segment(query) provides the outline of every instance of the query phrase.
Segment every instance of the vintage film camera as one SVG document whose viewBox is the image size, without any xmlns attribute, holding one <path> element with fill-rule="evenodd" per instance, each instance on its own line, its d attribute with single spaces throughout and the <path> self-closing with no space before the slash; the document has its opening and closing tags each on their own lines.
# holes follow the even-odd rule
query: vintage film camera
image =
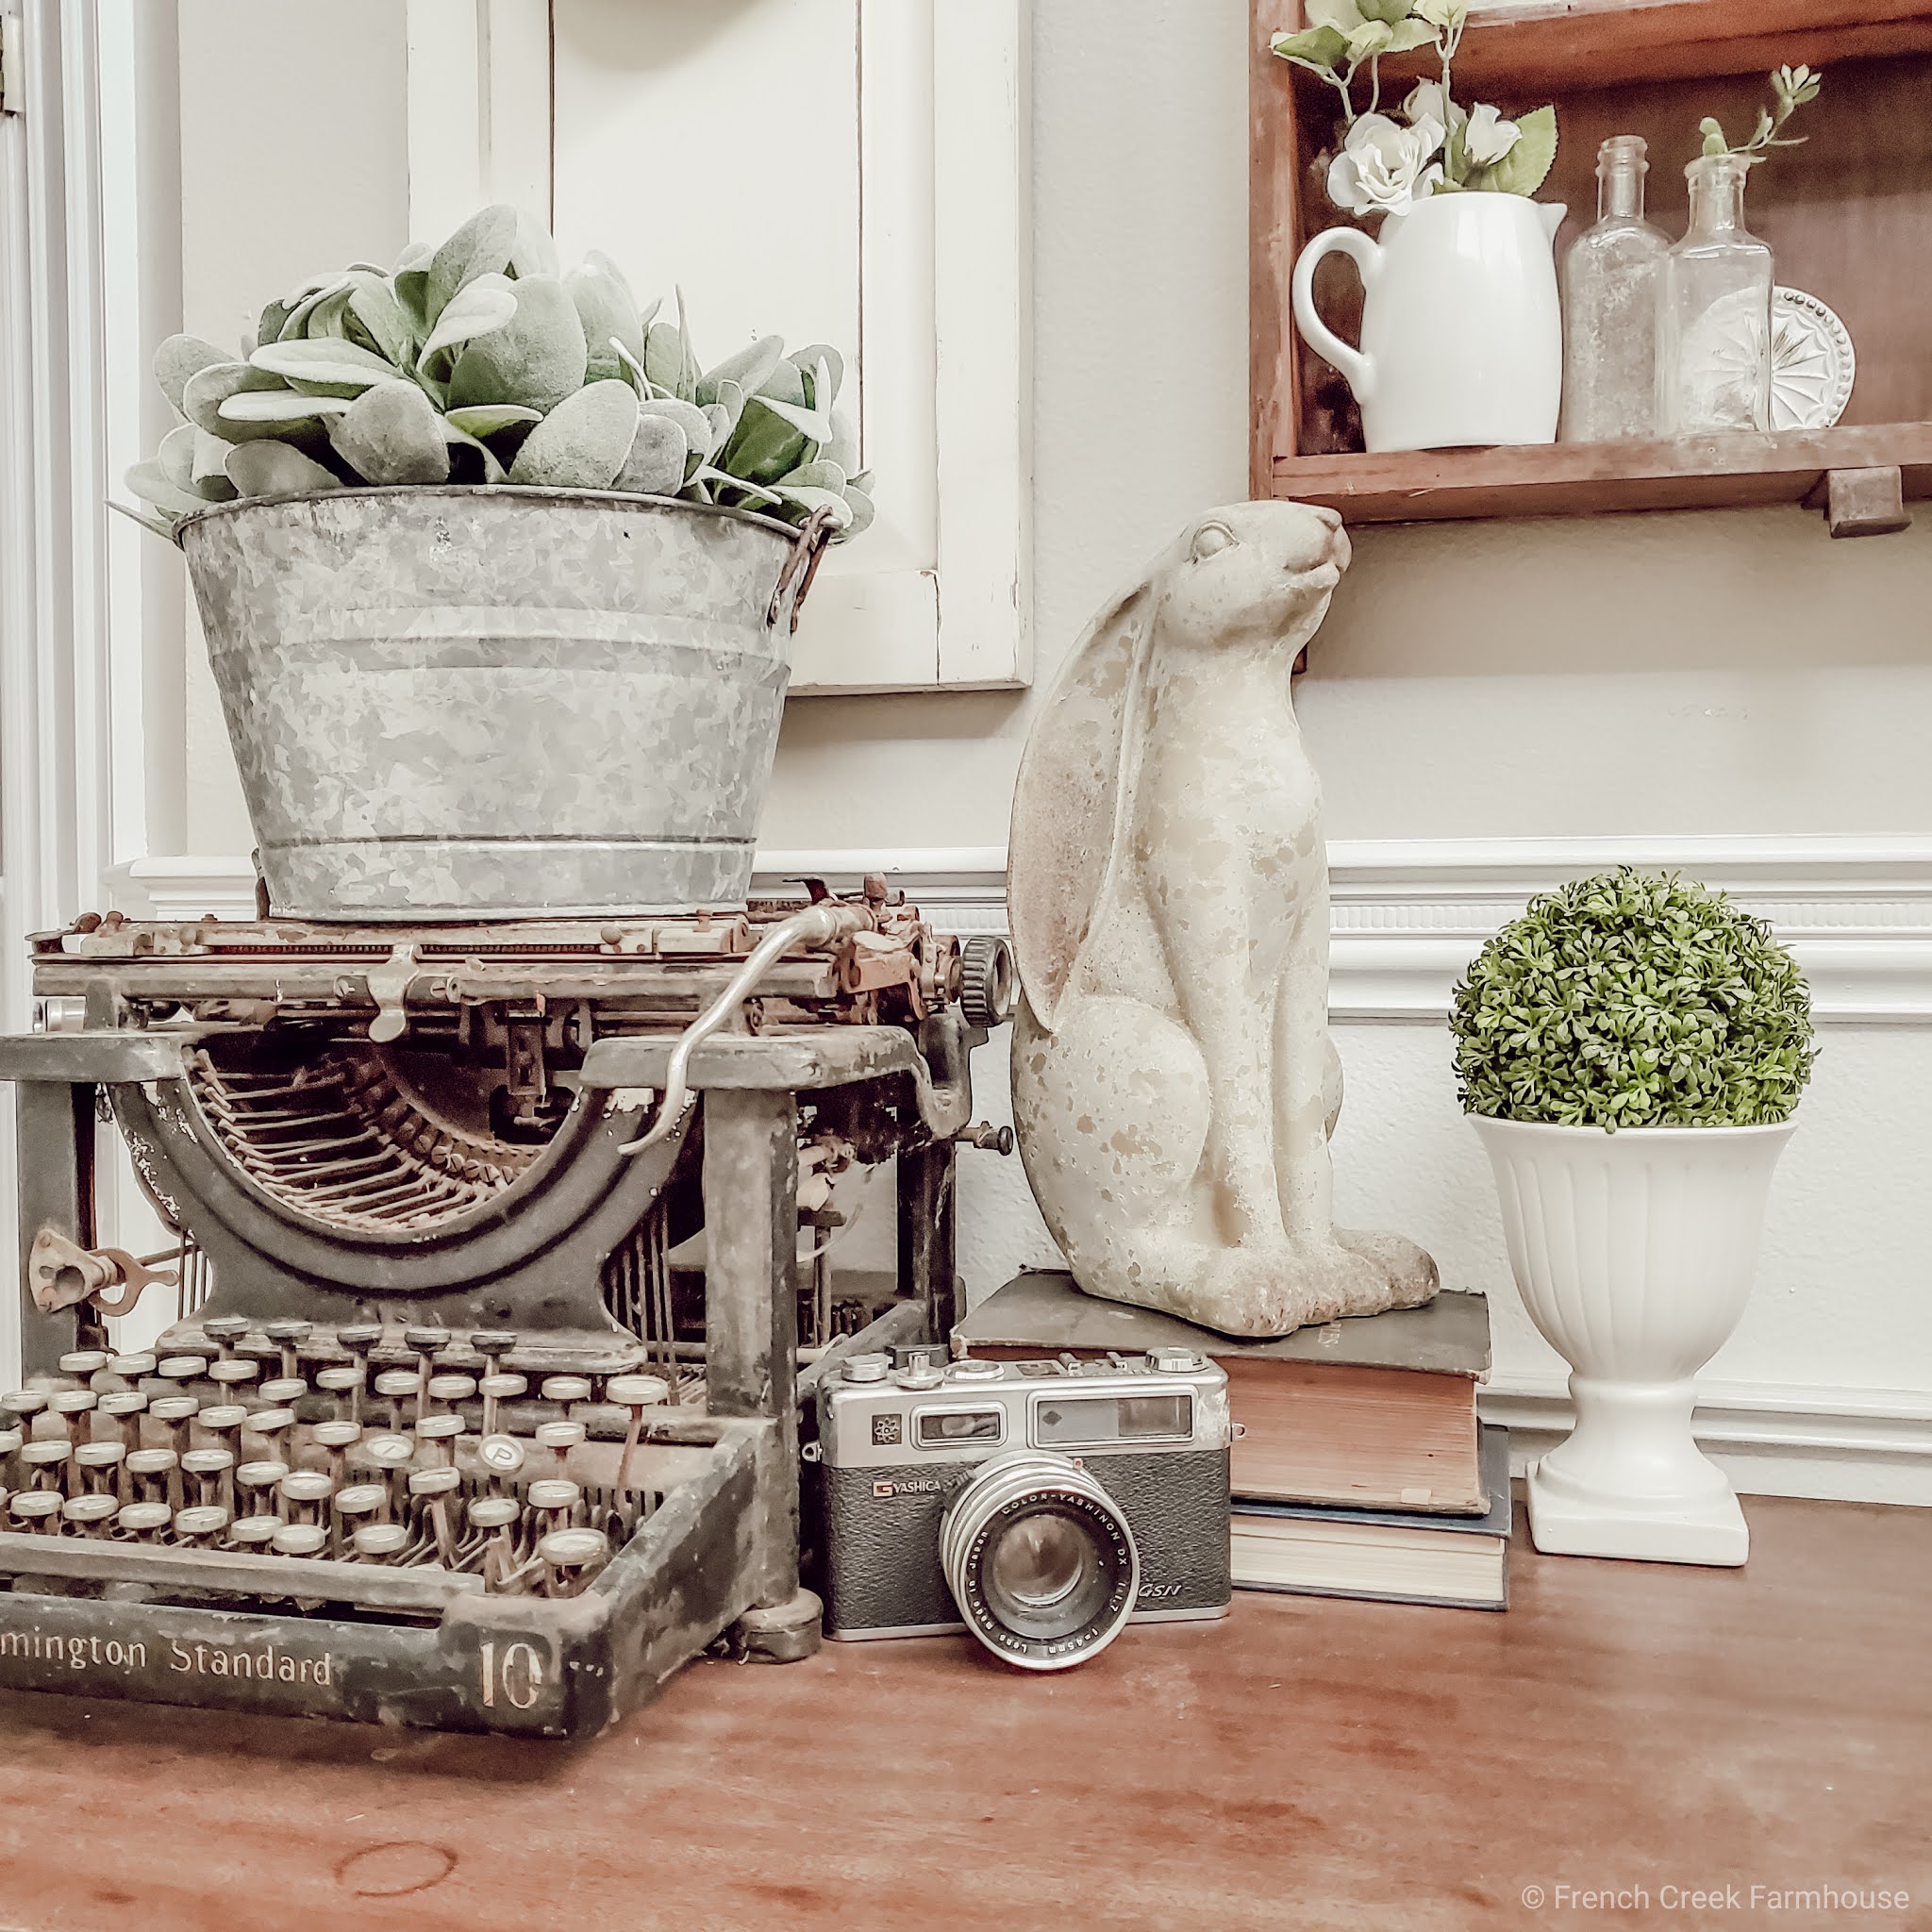
<svg viewBox="0 0 1932 1932">
<path fill-rule="evenodd" d="M 1159 1348 L 1141 1357 L 941 1362 L 909 1348 L 896 1370 L 886 1355 L 853 1355 L 818 1390 L 819 1441 L 805 1452 L 821 1469 L 821 1539 L 828 1636 L 849 1640 L 969 1630 L 995 1655 L 1024 1669 L 1066 1669 L 1105 1648 L 1127 1622 L 1222 1617 L 1230 1607 L 1229 1483 L 1230 1423 L 1224 1373 L 1211 1361 L 1186 1349 Z"/>
</svg>

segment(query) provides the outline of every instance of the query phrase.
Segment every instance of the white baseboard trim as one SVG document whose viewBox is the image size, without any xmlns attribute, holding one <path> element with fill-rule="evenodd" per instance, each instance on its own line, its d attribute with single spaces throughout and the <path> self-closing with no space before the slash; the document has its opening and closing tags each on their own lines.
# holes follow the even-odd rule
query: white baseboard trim
<svg viewBox="0 0 1932 1932">
<path fill-rule="evenodd" d="M 1537 892 L 1624 861 L 1685 873 L 1727 891 L 1789 942 L 1811 982 L 1814 1015 L 1824 1024 L 1932 1025 L 1932 839 L 1795 836 L 1331 841 L 1331 1014 L 1336 1020 L 1438 1022 L 1446 1015 L 1454 983 L 1481 943 Z M 759 855 L 755 890 L 777 893 L 801 876 L 820 875 L 841 887 L 869 872 L 886 873 L 940 927 L 967 934 L 1005 928 L 1005 854 L 1002 847 L 773 850 Z M 129 912 L 172 919 L 252 917 L 254 871 L 246 858 L 142 858 L 109 874 L 113 901 Z"/>
<path fill-rule="evenodd" d="M 1701 1383 L 1693 1429 L 1700 1448 L 1725 1472 L 1740 1493 L 1932 1507 L 1932 1399 L 1908 1392 L 1719 1382 Z M 1509 1427 L 1513 1474 L 1567 1437 L 1575 1420 L 1567 1390 L 1560 1381 L 1486 1385 L 1478 1395 L 1482 1420 Z"/>
</svg>

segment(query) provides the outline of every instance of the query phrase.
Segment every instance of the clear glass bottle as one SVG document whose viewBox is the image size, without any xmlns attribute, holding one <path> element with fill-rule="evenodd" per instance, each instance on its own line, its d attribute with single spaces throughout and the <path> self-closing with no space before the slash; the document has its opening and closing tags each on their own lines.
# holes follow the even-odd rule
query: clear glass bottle
<svg viewBox="0 0 1932 1932">
<path fill-rule="evenodd" d="M 1769 428 L 1773 269 L 1772 249 L 1743 227 L 1743 196 L 1749 164 L 1735 155 L 1702 156 L 1686 169 L 1690 193 L 1690 226 L 1666 261 L 1660 311 L 1659 412 L 1661 432 L 1672 435 Z"/>
<path fill-rule="evenodd" d="M 1561 439 L 1576 442 L 1648 437 L 1657 434 L 1657 318 L 1663 265 L 1671 246 L 1667 236 L 1643 219 L 1646 142 L 1640 136 L 1621 135 L 1604 141 L 1598 155 L 1599 217 L 1596 225 L 1574 242 L 1562 266 L 1565 357 Z"/>
</svg>

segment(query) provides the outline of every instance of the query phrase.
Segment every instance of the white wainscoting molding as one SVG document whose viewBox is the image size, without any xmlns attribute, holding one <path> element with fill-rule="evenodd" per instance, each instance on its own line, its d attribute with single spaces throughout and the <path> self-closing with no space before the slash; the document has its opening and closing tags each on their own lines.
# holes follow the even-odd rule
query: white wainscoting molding
<svg viewBox="0 0 1932 1932">
<path fill-rule="evenodd" d="M 1749 910 L 1769 920 L 1805 965 L 1821 1022 L 1859 1025 L 1932 1025 L 1932 840 L 1795 837 L 1653 840 L 1336 841 L 1329 849 L 1334 909 L 1330 1010 L 1348 1023 L 1441 1024 L 1455 979 L 1485 939 L 1538 891 L 1622 861 L 1683 872 L 1731 891 Z M 1744 1492 L 1932 1505 L 1932 1397 L 1907 1391 L 1708 1382 L 1702 1385 L 1697 1439 Z M 754 890 L 776 896 L 809 875 L 849 889 L 866 873 L 883 873 L 941 929 L 962 934 L 1005 931 L 1004 852 L 996 847 L 762 852 Z M 143 859 L 114 874 L 115 903 L 132 913 L 173 919 L 252 917 L 255 874 L 247 859 Z M 1572 1423 L 1568 1394 L 1559 1380 L 1492 1383 L 1481 1396 L 1485 1417 L 1509 1425 L 1518 1464 L 1557 1441 Z"/>
<path fill-rule="evenodd" d="M 1815 1015 L 1825 1024 L 1932 1025 L 1932 838 L 1764 836 L 1661 839 L 1358 841 L 1331 841 L 1331 1015 L 1339 1021 L 1439 1021 L 1447 1013 L 1453 983 L 1486 939 L 1539 891 L 1622 862 L 1683 873 L 1727 891 L 1790 944 L 1810 980 Z M 883 873 L 944 930 L 966 933 L 1005 930 L 1005 850 L 996 847 L 776 850 L 760 853 L 755 891 L 777 894 L 802 876 L 821 876 L 842 888 L 870 872 Z M 111 874 L 116 903 L 130 912 L 174 919 L 253 916 L 253 870 L 247 859 L 181 858 L 142 859 Z"/>
<path fill-rule="evenodd" d="M 1932 1507 L 1932 1399 L 1911 1392 L 1742 1383 L 1702 1379 L 1693 1428 L 1700 1448 L 1728 1474 L 1738 1492 Z M 1574 1422 L 1571 1399 L 1560 1381 L 1524 1383 L 1496 1380 L 1479 1391 L 1482 1419 L 1509 1427 L 1514 1474 L 1566 1437 Z"/>
</svg>

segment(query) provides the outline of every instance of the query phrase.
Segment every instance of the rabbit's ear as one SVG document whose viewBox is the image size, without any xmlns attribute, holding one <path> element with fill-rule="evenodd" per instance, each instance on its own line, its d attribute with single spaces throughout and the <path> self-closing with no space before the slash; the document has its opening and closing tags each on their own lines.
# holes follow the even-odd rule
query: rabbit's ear
<svg viewBox="0 0 1932 1932">
<path fill-rule="evenodd" d="M 1008 857 L 1008 920 L 1022 985 L 1035 1014 L 1049 1029 L 1108 891 L 1123 831 L 1123 802 L 1138 755 L 1146 645 L 1157 600 L 1152 583 L 1144 578 L 1103 608 L 1065 663 L 1030 731 L 1016 782 Z"/>
</svg>

